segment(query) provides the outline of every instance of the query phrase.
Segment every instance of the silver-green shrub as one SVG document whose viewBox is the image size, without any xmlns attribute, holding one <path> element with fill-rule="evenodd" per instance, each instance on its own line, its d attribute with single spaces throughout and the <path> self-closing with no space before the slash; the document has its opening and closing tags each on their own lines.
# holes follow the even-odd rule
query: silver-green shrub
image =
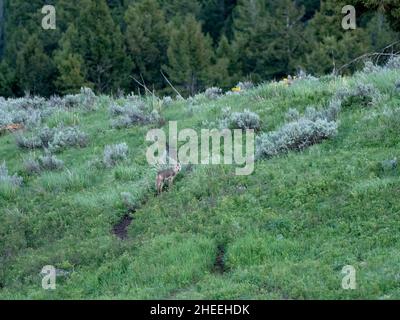
<svg viewBox="0 0 400 320">
<path fill-rule="evenodd" d="M 304 149 L 309 146 L 316 144 L 337 134 L 337 126 L 336 122 L 330 122 L 324 119 L 318 119 L 314 121 L 304 118 L 286 124 L 276 131 L 263 134 L 256 138 L 256 158 L 269 158 L 281 154 L 285 154 L 292 150 L 296 150 L 299 151 Z"/>
<path fill-rule="evenodd" d="M 128 146 L 125 142 L 120 144 L 112 145 L 107 145 L 104 150 L 103 158 L 103 162 L 105 166 L 109 167 L 113 167 L 114 166 L 119 162 L 126 160 L 128 155 Z"/>
<path fill-rule="evenodd" d="M 47 150 L 45 150 L 45 154 L 44 155 L 39 157 L 40 168 L 43 170 L 61 170 L 64 166 L 64 162 L 56 157 L 56 156 L 52 154 Z"/>
<path fill-rule="evenodd" d="M 400 79 L 396 81 L 395 86 L 396 90 L 400 92 Z"/>
<path fill-rule="evenodd" d="M 244 82 L 240 82 L 235 86 L 237 87 L 244 91 L 254 88 L 254 84 L 250 81 L 242 81 Z"/>
<path fill-rule="evenodd" d="M 80 97 L 79 95 L 80 100 L 80 104 L 84 109 L 89 110 L 93 110 L 95 107 L 96 100 L 96 96 L 92 89 L 86 87 L 82 87 L 80 91 Z"/>
<path fill-rule="evenodd" d="M 64 128 L 59 128 L 55 131 L 54 136 L 51 142 L 48 143 L 50 152 L 56 152 L 64 149 L 67 147 L 83 147 L 87 146 L 88 142 L 88 137 L 85 133 L 81 131 L 76 127 L 68 127 Z"/>
<path fill-rule="evenodd" d="M 356 84 L 354 88 L 351 89 L 347 88 L 342 88 L 337 91 L 334 98 L 343 101 L 344 105 L 348 105 L 359 104 L 364 107 L 372 106 L 379 102 L 381 95 L 378 89 L 372 84 L 366 84 L 361 82 Z"/>
<path fill-rule="evenodd" d="M 72 95 L 70 94 L 65 96 L 64 95 L 63 100 L 64 106 L 67 108 L 75 108 L 79 106 L 80 101 L 80 97 L 77 95 Z"/>
<path fill-rule="evenodd" d="M 400 69 L 400 56 L 398 55 L 392 55 L 388 60 L 385 65 L 386 68 L 389 69 Z"/>
<path fill-rule="evenodd" d="M 381 71 L 382 69 L 381 67 L 373 63 L 374 62 L 370 60 L 366 60 L 364 63 L 364 66 L 362 70 L 363 73 L 367 73 L 367 74 L 371 73 L 375 73 Z"/>
<path fill-rule="evenodd" d="M 240 129 L 244 130 L 249 129 L 259 130 L 260 128 L 260 119 L 259 115 L 246 109 L 242 112 L 233 112 L 228 119 L 228 128 L 233 129 Z"/>
<path fill-rule="evenodd" d="M 217 87 L 211 87 L 206 89 L 205 93 L 204 93 L 207 98 L 212 100 L 216 99 L 222 95 L 222 89 Z"/>
<path fill-rule="evenodd" d="M 5 161 L 3 161 L 3 162 L 0 166 L 0 185 L 2 185 L 6 187 L 15 188 L 22 186 L 23 178 L 15 174 L 11 176 L 8 171 Z"/>
<path fill-rule="evenodd" d="M 27 173 L 30 175 L 39 174 L 41 171 L 40 165 L 38 161 L 36 159 L 32 158 L 28 158 L 24 160 L 23 165 L 25 169 L 26 173 Z"/>
<path fill-rule="evenodd" d="M 165 108 L 166 107 L 170 106 L 173 102 L 173 101 L 172 97 L 168 96 L 164 96 L 162 100 L 162 104 Z"/>
<path fill-rule="evenodd" d="M 257 132 L 261 127 L 261 123 L 260 118 L 257 114 L 246 109 L 242 112 L 232 112 L 230 107 L 226 107 L 222 109 L 222 115 L 221 120 L 220 118 L 218 122 L 220 130 L 225 128 L 232 129 L 240 129 L 244 130 L 249 129 L 253 129 Z M 203 122 L 204 126 L 207 123 Z M 213 124 L 215 123 L 210 123 Z"/>
<path fill-rule="evenodd" d="M 160 116 L 156 110 L 151 110 L 144 102 L 140 101 L 136 102 L 125 103 L 125 105 L 121 106 L 117 104 L 113 104 L 110 106 L 109 111 L 112 117 L 111 123 L 111 127 L 116 129 L 127 128 L 136 125 L 144 125 L 157 122 L 160 120 Z"/>
<path fill-rule="evenodd" d="M 15 140 L 18 147 L 22 149 L 32 149 L 41 148 L 42 146 L 42 142 L 39 136 L 37 135 L 32 133 L 28 135 L 22 135 L 21 133 L 17 133 L 15 136 Z"/>
<path fill-rule="evenodd" d="M 291 108 L 286 112 L 285 116 L 285 120 L 289 122 L 297 120 L 300 118 L 300 114 L 298 110 L 293 108 Z"/>
</svg>

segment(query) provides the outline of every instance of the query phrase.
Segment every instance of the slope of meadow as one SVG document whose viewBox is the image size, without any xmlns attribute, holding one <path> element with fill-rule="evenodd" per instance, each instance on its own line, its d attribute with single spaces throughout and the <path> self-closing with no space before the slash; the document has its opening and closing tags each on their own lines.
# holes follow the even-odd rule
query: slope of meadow
<svg viewBox="0 0 400 320">
<path fill-rule="evenodd" d="M 158 101 L 148 97 L 144 102 L 158 110 L 165 122 L 157 120 L 154 112 L 147 123 L 114 129 L 111 125 L 110 105 L 124 105 L 129 98 L 97 97 L 92 107 L 56 107 L 40 121 L 40 127 L 75 126 L 87 135 L 86 142 L 79 147 L 63 147 L 54 154 L 65 163 L 61 169 L 28 175 L 25 164 L 27 157 L 38 157 L 44 153 L 40 148 L 30 150 L 17 146 L 15 134 L 5 133 L 0 136 L 0 154 L 11 175 L 15 173 L 23 178 L 22 186 L 12 187 L 3 182 L 0 189 L 0 299 L 96 299 L 100 298 L 145 299 L 329 299 L 371 298 L 388 299 L 400 298 L 400 218 L 400 174 L 395 158 L 399 157 L 400 137 L 400 70 L 382 68 L 370 73 L 360 72 L 348 78 L 301 79 L 289 87 L 282 83 L 268 83 L 236 94 L 222 95 L 212 99 L 204 94 L 188 100 Z M 233 112 L 247 109 L 260 115 L 262 133 L 277 130 L 287 121 L 289 108 L 296 109 L 301 114 L 310 112 L 309 105 L 321 110 L 346 90 L 352 90 L 361 84 L 372 85 L 380 96 L 364 103 L 370 92 L 359 93 L 362 99 L 347 99 L 337 117 L 337 135 L 305 149 L 260 159 L 256 162 L 254 173 L 249 176 L 235 176 L 235 166 L 222 165 L 194 166 L 181 172 L 171 190 L 157 197 L 154 190 L 155 170 L 147 164 L 145 154 L 148 144 L 144 139 L 148 130 L 177 119 L 179 129 L 188 128 L 200 129 L 216 121 L 228 106 Z M 128 147 L 127 158 L 114 165 L 103 164 L 104 146 L 125 143 Z M 57 290 L 42 290 L 40 271 L 44 265 L 53 265 L 65 273 L 57 279 Z M 352 265 L 356 270 L 357 289 L 342 290 L 342 267 Z M 133 218 L 124 241 L 115 236 L 111 230 L 129 211 Z"/>
</svg>

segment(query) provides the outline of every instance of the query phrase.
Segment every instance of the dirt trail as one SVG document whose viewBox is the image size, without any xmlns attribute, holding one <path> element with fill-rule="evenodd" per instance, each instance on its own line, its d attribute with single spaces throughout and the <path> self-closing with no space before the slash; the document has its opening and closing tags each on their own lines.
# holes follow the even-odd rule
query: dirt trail
<svg viewBox="0 0 400 320">
<path fill-rule="evenodd" d="M 133 218 L 130 214 L 126 214 L 118 223 L 114 225 L 113 230 L 112 230 L 114 235 L 118 237 L 119 239 L 123 240 L 127 239 L 127 230 L 128 226 L 132 223 Z"/>
</svg>

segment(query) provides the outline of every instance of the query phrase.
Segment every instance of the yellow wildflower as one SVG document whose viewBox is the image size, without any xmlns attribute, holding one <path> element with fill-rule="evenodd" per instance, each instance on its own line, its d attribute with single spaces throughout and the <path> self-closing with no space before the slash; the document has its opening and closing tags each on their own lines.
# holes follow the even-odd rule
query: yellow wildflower
<svg viewBox="0 0 400 320">
<path fill-rule="evenodd" d="M 235 87 L 231 89 L 233 92 L 240 92 L 241 90 L 241 88 L 239 87 Z"/>
</svg>

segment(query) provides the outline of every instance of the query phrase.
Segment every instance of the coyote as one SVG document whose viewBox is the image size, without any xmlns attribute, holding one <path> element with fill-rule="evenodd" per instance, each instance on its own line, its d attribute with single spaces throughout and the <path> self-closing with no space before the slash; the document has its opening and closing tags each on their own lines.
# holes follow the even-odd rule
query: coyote
<svg viewBox="0 0 400 320">
<path fill-rule="evenodd" d="M 156 182 L 156 187 L 158 195 L 161 194 L 165 182 L 168 181 L 170 188 L 172 185 L 173 181 L 176 176 L 181 170 L 181 166 L 178 162 L 173 168 L 162 170 L 157 173 Z"/>
</svg>

